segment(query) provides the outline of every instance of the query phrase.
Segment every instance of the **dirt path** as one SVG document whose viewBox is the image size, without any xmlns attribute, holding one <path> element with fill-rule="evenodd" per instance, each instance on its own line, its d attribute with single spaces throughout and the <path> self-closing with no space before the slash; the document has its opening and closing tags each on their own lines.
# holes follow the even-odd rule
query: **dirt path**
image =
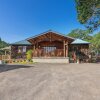
<svg viewBox="0 0 100 100">
<path fill-rule="evenodd" d="M 22 66 L 18 65 L 0 66 L 0 100 L 100 100 L 100 64 L 35 64 L 32 66 Z"/>
</svg>

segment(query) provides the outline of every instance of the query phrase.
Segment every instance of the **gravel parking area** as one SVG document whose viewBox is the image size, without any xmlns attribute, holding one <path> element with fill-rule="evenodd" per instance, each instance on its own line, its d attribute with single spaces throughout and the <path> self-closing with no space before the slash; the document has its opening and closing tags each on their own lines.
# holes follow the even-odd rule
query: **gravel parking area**
<svg viewBox="0 0 100 100">
<path fill-rule="evenodd" d="M 100 100 L 100 64 L 42 64 L 36 63 L 38 64 L 28 65 L 0 65 L 0 100 Z"/>
</svg>

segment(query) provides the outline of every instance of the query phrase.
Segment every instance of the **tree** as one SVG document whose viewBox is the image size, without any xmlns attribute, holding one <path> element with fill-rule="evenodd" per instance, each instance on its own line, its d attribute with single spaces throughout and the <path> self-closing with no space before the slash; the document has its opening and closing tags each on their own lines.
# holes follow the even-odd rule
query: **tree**
<svg viewBox="0 0 100 100">
<path fill-rule="evenodd" d="M 10 45 L 4 41 L 2 41 L 1 37 L 0 40 L 0 49 L 5 47 L 8 46 Z M 4 51 L 0 50 L 0 55 L 5 53 L 4 52 Z"/>
<path fill-rule="evenodd" d="M 67 35 L 70 36 L 74 38 L 84 39 L 82 40 L 90 41 L 92 39 L 92 35 L 91 37 L 89 32 L 88 31 L 88 30 L 76 29 L 73 30 Z"/>
<path fill-rule="evenodd" d="M 91 32 L 98 28 L 100 25 L 100 0 L 75 0 L 76 2 L 76 6 L 78 15 L 78 19 L 80 23 L 85 25 L 90 31 Z"/>
<path fill-rule="evenodd" d="M 92 40 L 91 41 L 91 47 L 94 52 L 99 53 L 100 53 L 100 32 L 96 34 L 95 34 Z"/>
<path fill-rule="evenodd" d="M 1 37 L 0 39 L 0 48 L 3 48 L 9 45 L 9 44 L 4 41 L 2 41 Z"/>
</svg>

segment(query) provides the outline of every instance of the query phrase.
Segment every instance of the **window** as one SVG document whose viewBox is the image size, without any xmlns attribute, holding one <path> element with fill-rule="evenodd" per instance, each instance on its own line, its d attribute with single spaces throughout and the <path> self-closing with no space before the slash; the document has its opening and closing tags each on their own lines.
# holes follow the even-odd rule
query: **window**
<svg viewBox="0 0 100 100">
<path fill-rule="evenodd" d="M 26 46 L 18 46 L 18 53 L 25 53 L 26 51 Z"/>
<path fill-rule="evenodd" d="M 56 50 L 56 47 L 46 46 L 48 47 L 43 47 L 43 49 L 44 49 L 46 53 L 51 52 Z"/>
<path fill-rule="evenodd" d="M 23 46 L 23 52 L 26 52 L 26 46 Z"/>
</svg>

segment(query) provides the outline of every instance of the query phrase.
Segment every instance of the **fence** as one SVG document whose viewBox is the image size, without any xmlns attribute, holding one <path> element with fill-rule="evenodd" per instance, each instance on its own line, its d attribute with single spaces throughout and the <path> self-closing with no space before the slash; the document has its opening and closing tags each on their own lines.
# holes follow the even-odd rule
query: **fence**
<svg viewBox="0 0 100 100">
<path fill-rule="evenodd" d="M 63 57 L 64 54 L 63 53 L 64 50 L 62 49 L 57 49 L 53 50 L 47 49 L 49 50 L 43 49 L 36 49 L 38 50 L 34 50 L 33 55 L 33 57 Z"/>
<path fill-rule="evenodd" d="M 2 55 L 0 55 L 0 60 L 2 60 Z"/>
<path fill-rule="evenodd" d="M 10 60 L 11 56 L 10 58 L 10 55 L 0 55 L 0 60 Z"/>
</svg>

